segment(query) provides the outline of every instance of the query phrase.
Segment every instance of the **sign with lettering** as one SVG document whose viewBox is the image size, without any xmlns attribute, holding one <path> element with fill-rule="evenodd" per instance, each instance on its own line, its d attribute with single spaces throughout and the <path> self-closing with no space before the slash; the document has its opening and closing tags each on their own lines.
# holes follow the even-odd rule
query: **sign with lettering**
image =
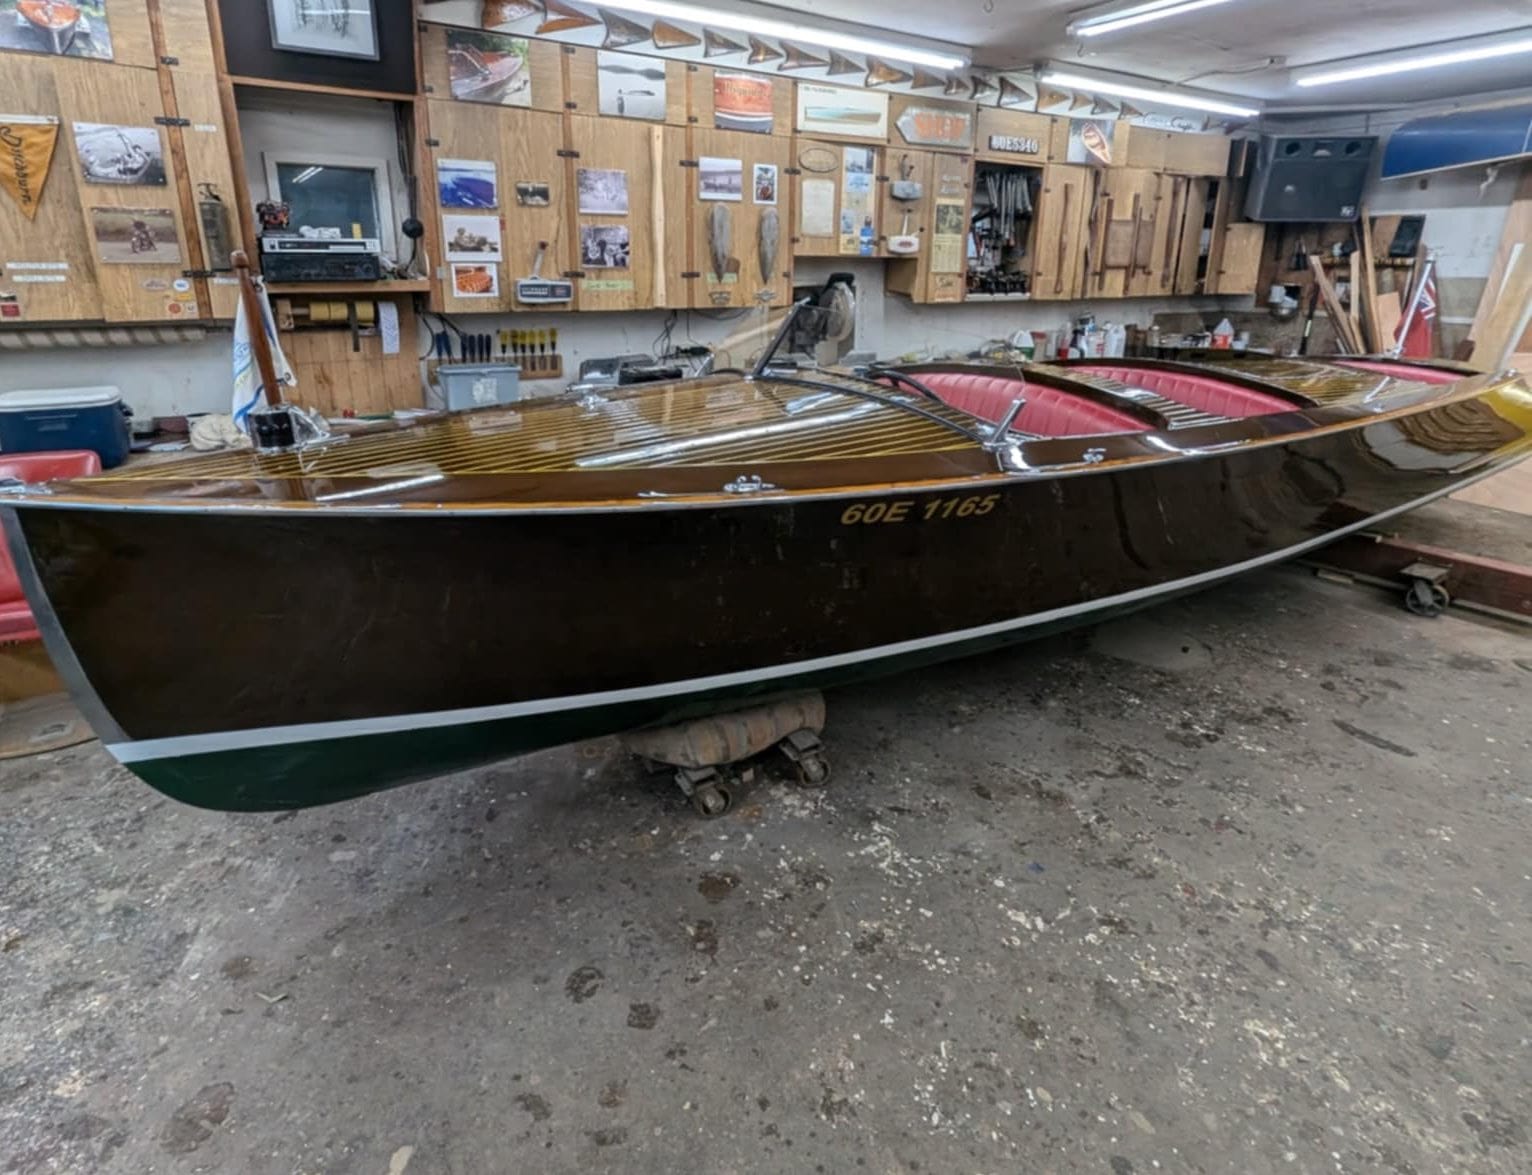
<svg viewBox="0 0 1532 1175">
<path fill-rule="evenodd" d="M 1037 155 L 1041 153 L 1042 147 L 1040 141 L 1036 138 L 997 134 L 990 134 L 989 139 L 989 147 L 991 151 L 1019 154 Z"/>
<path fill-rule="evenodd" d="M 916 145 L 971 148 L 974 136 L 974 111 L 929 107 L 910 107 L 899 115 L 896 125 L 905 142 Z"/>
</svg>

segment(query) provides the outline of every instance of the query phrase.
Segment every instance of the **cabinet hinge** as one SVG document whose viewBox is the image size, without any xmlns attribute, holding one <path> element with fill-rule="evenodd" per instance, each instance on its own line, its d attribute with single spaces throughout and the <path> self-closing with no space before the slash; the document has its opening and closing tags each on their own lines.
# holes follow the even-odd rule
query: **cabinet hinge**
<svg viewBox="0 0 1532 1175">
<path fill-rule="evenodd" d="M 163 55 L 158 58 L 160 64 L 167 66 L 178 66 L 180 62 L 178 57 L 170 55 Z"/>
<path fill-rule="evenodd" d="M 683 279 L 693 279 L 700 278 L 702 275 L 700 271 L 682 271 L 679 276 Z"/>
<path fill-rule="evenodd" d="M 440 147 L 441 144 L 439 139 L 432 137 L 428 137 L 423 140 L 425 146 L 433 148 Z"/>
<path fill-rule="evenodd" d="M 170 116 L 156 116 L 153 120 L 155 124 L 168 127 L 187 127 L 192 125 L 191 120 L 186 118 Z"/>
<path fill-rule="evenodd" d="M 579 109 L 579 103 L 573 100 L 566 100 L 563 105 L 566 110 L 575 111 Z"/>
<path fill-rule="evenodd" d="M 570 149 L 559 149 L 557 152 L 558 157 L 563 158 L 577 159 L 581 157 L 579 151 Z"/>
<path fill-rule="evenodd" d="M 182 271 L 181 276 L 187 279 L 209 279 L 218 275 L 218 271 L 203 269 L 188 269 Z"/>
<path fill-rule="evenodd" d="M 802 174 L 802 169 L 797 167 L 787 167 L 783 169 L 783 174 L 790 176 L 797 176 Z"/>
<path fill-rule="evenodd" d="M 585 271 L 576 270 L 562 272 L 560 276 L 564 278 L 573 279 L 582 279 L 587 276 Z"/>
<path fill-rule="evenodd" d="M 695 169 L 700 167 L 699 160 L 691 159 L 682 159 L 678 161 L 678 165 L 684 168 L 691 168 Z"/>
</svg>

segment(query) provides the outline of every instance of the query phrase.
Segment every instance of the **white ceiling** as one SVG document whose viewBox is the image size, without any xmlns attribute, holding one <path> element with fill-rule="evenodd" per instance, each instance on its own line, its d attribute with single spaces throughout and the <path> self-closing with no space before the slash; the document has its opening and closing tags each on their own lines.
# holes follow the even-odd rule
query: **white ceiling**
<svg viewBox="0 0 1532 1175">
<path fill-rule="evenodd" d="M 979 66 L 1025 68 L 1045 59 L 1117 71 L 1165 82 L 1184 83 L 1279 105 L 1329 106 L 1392 105 L 1532 87 L 1532 60 L 1528 56 L 1314 89 L 1293 87 L 1287 69 L 1435 42 L 1532 27 L 1532 0 L 1240 0 L 1085 41 L 1071 40 L 1064 30 L 1073 17 L 1102 6 L 1073 0 L 798 0 L 787 15 L 854 23 L 905 36 L 967 46 Z"/>
</svg>

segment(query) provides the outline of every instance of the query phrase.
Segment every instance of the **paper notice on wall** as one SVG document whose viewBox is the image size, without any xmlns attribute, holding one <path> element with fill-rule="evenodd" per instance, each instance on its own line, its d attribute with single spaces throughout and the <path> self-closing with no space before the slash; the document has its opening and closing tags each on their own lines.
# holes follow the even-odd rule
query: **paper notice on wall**
<svg viewBox="0 0 1532 1175">
<path fill-rule="evenodd" d="M 935 204 L 935 222 L 931 245 L 931 273 L 959 273 L 963 270 L 965 234 L 964 217 L 965 205 L 963 201 L 938 200 Z"/>
<path fill-rule="evenodd" d="M 387 355 L 399 355 L 401 346 L 399 312 L 397 304 L 391 301 L 379 301 L 379 327 L 383 353 Z"/>
<path fill-rule="evenodd" d="M 804 179 L 800 188 L 800 236 L 829 236 L 835 233 L 835 185 L 834 180 Z"/>
</svg>

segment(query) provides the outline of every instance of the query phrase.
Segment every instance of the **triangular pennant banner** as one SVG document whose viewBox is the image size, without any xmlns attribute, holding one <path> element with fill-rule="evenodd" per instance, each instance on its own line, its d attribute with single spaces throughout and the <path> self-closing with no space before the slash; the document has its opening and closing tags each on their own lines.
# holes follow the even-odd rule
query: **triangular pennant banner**
<svg viewBox="0 0 1532 1175">
<path fill-rule="evenodd" d="M 592 26 L 600 23 L 597 19 L 557 0 L 546 0 L 545 9 L 546 20 L 535 30 L 538 35 L 547 35 Z"/>
<path fill-rule="evenodd" d="M 753 65 L 760 64 L 784 56 L 781 52 L 766 42 L 753 36 L 749 38 L 750 51 L 748 62 Z"/>
<path fill-rule="evenodd" d="M 1031 104 L 1033 97 L 1032 93 L 1007 78 L 1001 77 L 1000 84 L 999 106 L 1004 107 L 1017 107 Z"/>
<path fill-rule="evenodd" d="M 710 29 L 704 28 L 703 33 L 706 58 L 733 53 L 742 53 L 747 51 L 745 46 L 733 41 Z"/>
<path fill-rule="evenodd" d="M 1093 99 L 1086 95 L 1076 93 L 1073 98 L 1070 104 L 1070 111 L 1073 112 L 1092 105 Z"/>
<path fill-rule="evenodd" d="M 942 77 L 916 67 L 911 85 L 913 89 L 935 88 L 942 86 L 944 82 Z"/>
<path fill-rule="evenodd" d="M 1126 119 L 1141 117 L 1144 115 L 1144 111 L 1124 101 L 1121 106 L 1120 117 Z"/>
<path fill-rule="evenodd" d="M 970 100 L 980 102 L 996 92 L 997 88 L 990 80 L 975 75 L 970 78 L 971 89 Z"/>
<path fill-rule="evenodd" d="M 785 41 L 781 44 L 785 55 L 785 60 L 779 68 L 783 71 L 790 71 L 800 69 L 825 67 L 829 63 L 824 59 L 816 56 L 799 47 Z"/>
<path fill-rule="evenodd" d="M 911 80 L 911 74 L 879 60 L 868 57 L 868 86 L 879 86 L 907 82 Z"/>
<path fill-rule="evenodd" d="M 947 78 L 944 90 L 944 95 L 953 96 L 966 94 L 968 90 L 968 83 L 961 75 L 952 75 Z"/>
<path fill-rule="evenodd" d="M 642 25 L 604 9 L 598 9 L 600 15 L 606 26 L 606 34 L 602 47 L 608 49 L 618 49 L 652 39 L 650 30 Z"/>
<path fill-rule="evenodd" d="M 701 39 L 687 30 L 664 21 L 657 21 L 651 31 L 651 37 L 656 47 L 662 50 L 670 50 L 695 46 L 701 44 Z"/>
<path fill-rule="evenodd" d="M 485 0 L 481 16 L 481 26 L 487 29 L 493 29 L 535 16 L 547 17 L 546 11 L 540 0 Z"/>
<path fill-rule="evenodd" d="M 1116 113 L 1117 107 L 1108 100 L 1097 97 L 1093 103 L 1091 109 L 1091 115 L 1096 116 Z"/>
<path fill-rule="evenodd" d="M 827 72 L 827 76 L 839 76 L 864 72 L 863 67 L 859 65 L 852 59 L 831 50 L 829 64 Z"/>
<path fill-rule="evenodd" d="M 1069 102 L 1069 94 L 1063 91 L 1050 88 L 1042 88 L 1038 104 L 1040 110 L 1052 108 Z"/>
<path fill-rule="evenodd" d="M 49 172 L 57 141 L 60 123 L 57 117 L 25 115 L 0 115 L 0 186 L 10 193 L 29 220 L 35 219 Z"/>
</svg>

